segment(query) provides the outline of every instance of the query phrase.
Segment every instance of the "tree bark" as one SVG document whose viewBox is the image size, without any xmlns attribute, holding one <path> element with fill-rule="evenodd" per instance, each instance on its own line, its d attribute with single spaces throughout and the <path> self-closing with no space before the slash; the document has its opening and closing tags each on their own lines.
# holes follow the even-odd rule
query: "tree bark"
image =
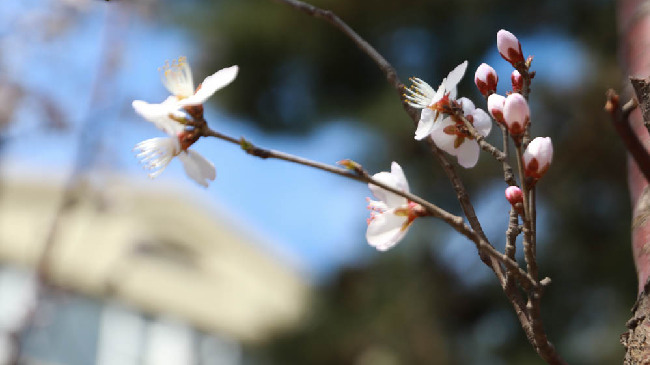
<svg viewBox="0 0 650 365">
<path fill-rule="evenodd" d="M 627 348 L 623 364 L 650 364 L 650 286 L 647 281 L 650 276 L 650 218 L 650 189 L 646 179 L 636 163 L 628 155 L 628 182 L 633 210 L 632 221 L 632 244 L 634 260 L 638 275 L 638 299 L 632 310 L 633 316 L 627 323 L 628 331 L 621 336 L 621 343 Z M 620 59 L 625 74 L 643 79 L 650 76 L 650 2 L 642 0 L 619 0 L 618 7 L 618 22 L 620 46 Z M 630 116 L 631 127 L 646 151 L 650 151 L 650 135 L 645 127 L 642 112 L 638 108 Z M 628 79 L 625 83 L 629 96 L 634 95 Z"/>
</svg>

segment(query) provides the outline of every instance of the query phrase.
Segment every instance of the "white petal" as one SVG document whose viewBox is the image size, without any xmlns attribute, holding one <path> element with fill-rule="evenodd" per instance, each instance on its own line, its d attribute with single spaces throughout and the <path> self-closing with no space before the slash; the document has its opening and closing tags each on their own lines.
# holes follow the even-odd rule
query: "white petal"
<svg viewBox="0 0 650 365">
<path fill-rule="evenodd" d="M 477 108 L 472 112 L 473 120 L 473 125 L 480 135 L 485 137 L 490 133 L 492 125 L 491 118 L 486 112 L 479 108 Z"/>
<path fill-rule="evenodd" d="M 180 150 L 180 146 L 178 138 L 166 137 L 164 138 L 154 138 L 143 141 L 137 144 L 133 149 L 138 152 L 136 157 L 140 159 L 140 162 L 146 170 L 150 170 L 149 177 L 154 178 L 164 171 L 167 165 L 170 163 L 174 156 L 178 154 Z"/>
<path fill-rule="evenodd" d="M 371 184 L 367 184 L 375 197 L 385 203 L 388 208 L 393 208 L 407 204 L 407 199 L 403 197 L 388 191 L 378 186 Z M 373 179 L 377 180 L 377 181 L 400 190 L 400 186 L 404 184 L 400 177 L 397 177 L 391 173 L 387 172 L 381 172 L 373 175 Z"/>
<path fill-rule="evenodd" d="M 448 92 L 452 92 L 455 94 L 456 86 L 460 81 L 463 77 L 466 71 L 468 63 L 469 62 L 465 61 L 453 69 L 443 81 L 445 88 Z"/>
<path fill-rule="evenodd" d="M 422 109 L 420 120 L 416 129 L 414 138 L 417 140 L 421 140 L 429 136 L 434 127 L 435 117 L 435 112 L 428 108 L 424 108 L 426 109 Z"/>
<path fill-rule="evenodd" d="M 179 97 L 188 97 L 194 93 L 194 89 L 191 69 L 187 61 L 186 57 L 179 57 L 178 60 L 174 60 L 171 64 L 167 61 L 164 66 L 160 70 L 162 83 L 168 90 L 172 94 Z"/>
<path fill-rule="evenodd" d="M 379 250 L 384 251 L 396 245 L 405 235 L 408 228 L 404 226 L 407 221 L 407 217 L 396 216 L 392 210 L 385 213 L 375 215 L 368 225 L 366 236 L 367 240 L 370 245 L 375 247 Z"/>
<path fill-rule="evenodd" d="M 435 104 L 443 98 L 446 92 L 444 85 L 443 85 L 445 80 L 443 80 L 443 84 L 440 85 L 435 94 L 430 104 L 431 105 Z"/>
<path fill-rule="evenodd" d="M 448 126 L 455 125 L 455 122 L 450 118 L 446 118 L 441 121 L 435 122 L 435 127 L 432 132 L 431 135 L 432 138 L 437 147 L 452 155 L 456 155 L 456 150 L 454 147 L 454 143 L 456 139 L 456 135 L 451 135 L 444 132 L 444 128 Z"/>
<path fill-rule="evenodd" d="M 457 100 L 461 105 L 465 116 L 471 115 L 474 110 L 475 110 L 475 106 L 473 102 L 469 99 L 465 97 L 462 97 Z"/>
<path fill-rule="evenodd" d="M 192 150 L 188 150 L 179 154 L 179 158 L 182 162 L 187 175 L 199 184 L 205 187 L 208 187 L 208 180 L 213 181 L 216 177 L 216 171 L 214 165 L 197 152 Z"/>
<path fill-rule="evenodd" d="M 168 117 L 170 114 L 178 116 L 183 116 L 171 101 L 170 103 L 169 98 L 166 101 L 160 104 L 151 104 L 140 100 L 136 100 L 131 103 L 136 112 L 146 120 L 153 123 L 158 128 L 162 130 L 170 136 L 175 136 L 184 130 L 185 126 Z"/>
<path fill-rule="evenodd" d="M 228 85 L 236 78 L 238 71 L 238 66 L 232 66 L 220 70 L 209 76 L 202 82 L 200 87 L 195 94 L 187 98 L 183 99 L 178 103 L 182 106 L 197 105 L 202 104 L 218 90 Z"/>
<path fill-rule="evenodd" d="M 402 168 L 401 167 L 398 163 L 393 161 L 391 165 L 391 173 L 395 178 L 397 185 L 396 184 L 397 189 L 402 190 L 400 191 L 408 192 L 410 191 L 409 187 L 408 182 Z"/>
<path fill-rule="evenodd" d="M 463 143 L 458 147 L 457 152 L 458 163 L 462 166 L 466 168 L 471 168 L 475 166 L 478 160 L 479 156 L 480 149 L 478 143 L 474 140 L 465 139 Z"/>
</svg>

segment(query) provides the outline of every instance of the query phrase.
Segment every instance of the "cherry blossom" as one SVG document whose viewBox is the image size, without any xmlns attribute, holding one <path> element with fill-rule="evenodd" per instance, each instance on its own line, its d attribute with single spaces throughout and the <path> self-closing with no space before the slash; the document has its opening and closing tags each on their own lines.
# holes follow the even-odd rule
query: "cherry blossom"
<svg viewBox="0 0 650 365">
<path fill-rule="evenodd" d="M 411 78 L 412 85 L 410 89 L 405 89 L 404 97 L 409 105 L 415 108 L 422 109 L 420 119 L 415 134 L 415 140 L 421 140 L 429 136 L 434 127 L 434 123 L 438 120 L 440 114 L 446 114 L 449 109 L 450 101 L 455 100 L 457 95 L 457 85 L 464 75 L 468 64 L 466 60 L 452 70 L 442 82 L 436 92 L 429 84 L 418 78 Z"/>
<path fill-rule="evenodd" d="M 178 113 L 170 103 L 152 104 L 137 100 L 132 103 L 136 112 L 165 132 L 169 136 L 149 139 L 136 144 L 133 150 L 138 151 L 137 156 L 145 169 L 150 171 L 149 176 L 154 178 L 161 174 L 174 157 L 178 156 L 182 163 L 186 174 L 200 185 L 207 187 L 209 182 L 216 178 L 216 171 L 213 164 L 195 151 L 188 149 L 198 138 L 195 132 L 186 130 L 184 125 L 170 118 Z"/>
<path fill-rule="evenodd" d="M 371 211 L 371 215 L 368 221 L 368 226 L 366 237 L 369 244 L 381 251 L 387 250 L 394 246 L 403 238 L 414 219 L 425 214 L 424 210 L 422 206 L 394 193 L 372 184 L 368 185 L 373 194 L 379 200 L 372 200 L 368 198 L 368 207 Z M 408 182 L 400 165 L 396 162 L 392 162 L 391 167 L 391 172 L 380 172 L 373 175 L 373 179 L 404 192 L 409 192 L 409 187 Z"/>
<path fill-rule="evenodd" d="M 449 116 L 439 122 L 435 123 L 431 135 L 434 142 L 438 147 L 453 156 L 456 156 L 460 165 L 466 168 L 474 167 L 478 161 L 480 150 L 478 143 L 471 134 L 462 120 L 453 116 Z M 492 124 L 489 115 L 481 109 L 475 107 L 474 103 L 470 99 L 462 97 L 458 101 L 462 107 L 464 116 L 473 126 L 480 135 L 485 137 L 489 134 Z"/>
<path fill-rule="evenodd" d="M 171 63 L 167 62 L 160 70 L 163 84 L 172 95 L 167 101 L 170 103 L 175 100 L 178 107 L 201 105 L 211 96 L 217 91 L 231 83 L 236 78 L 238 71 L 238 66 L 233 66 L 222 69 L 207 77 L 203 81 L 195 91 L 192 77 L 192 73 L 185 57 L 179 57 L 178 60 Z"/>
</svg>

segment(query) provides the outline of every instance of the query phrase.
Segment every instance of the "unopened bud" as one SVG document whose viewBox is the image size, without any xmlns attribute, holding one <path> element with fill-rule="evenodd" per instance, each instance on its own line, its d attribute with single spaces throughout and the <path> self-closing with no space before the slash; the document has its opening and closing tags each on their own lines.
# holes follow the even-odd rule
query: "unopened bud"
<svg viewBox="0 0 650 365">
<path fill-rule="evenodd" d="M 523 88 L 523 78 L 519 71 L 518 70 L 514 70 L 511 75 L 512 90 L 516 93 L 520 92 Z"/>
<path fill-rule="evenodd" d="M 500 54 L 505 60 L 509 62 L 514 66 L 519 63 L 524 62 L 524 57 L 522 52 L 520 43 L 515 35 L 508 31 L 501 29 L 497 34 L 497 47 Z"/>
<path fill-rule="evenodd" d="M 506 98 L 504 96 L 494 93 L 488 97 L 487 102 L 488 110 L 494 119 L 498 122 L 505 125 L 505 122 L 503 114 L 503 110 Z"/>
<path fill-rule="evenodd" d="M 497 86 L 498 80 L 498 76 L 493 68 L 486 63 L 482 63 L 477 69 L 475 73 L 475 83 L 481 93 L 485 96 L 495 92 Z"/>
<path fill-rule="evenodd" d="M 523 203 L 523 193 L 521 189 L 517 186 L 512 185 L 505 189 L 505 195 L 506 199 L 510 202 L 510 204 L 514 206 L 519 203 Z"/>
<path fill-rule="evenodd" d="M 550 137 L 537 137 L 530 142 L 523 155 L 523 160 L 525 175 L 536 180 L 541 178 L 549 168 L 552 161 L 553 151 L 552 143 Z"/>
<path fill-rule="evenodd" d="M 523 134 L 529 122 L 530 116 L 530 112 L 528 104 L 524 97 L 518 93 L 514 93 L 507 96 L 503 109 L 503 116 L 507 127 L 511 135 L 516 136 Z"/>
</svg>

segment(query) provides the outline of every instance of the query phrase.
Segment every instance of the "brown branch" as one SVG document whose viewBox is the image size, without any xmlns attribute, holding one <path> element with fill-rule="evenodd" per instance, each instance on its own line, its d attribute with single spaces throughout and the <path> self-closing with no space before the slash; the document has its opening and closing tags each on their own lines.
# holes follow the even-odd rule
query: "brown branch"
<svg viewBox="0 0 650 365">
<path fill-rule="evenodd" d="M 517 185 L 512 168 L 508 162 L 509 152 L 509 134 L 506 126 L 500 123 L 497 123 L 502 131 L 503 145 L 503 151 L 505 158 L 502 163 L 504 176 L 504 181 L 510 186 Z"/>
<path fill-rule="evenodd" d="M 450 225 L 475 243 L 481 258 L 495 273 L 506 295 L 512 304 L 528 339 L 542 358 L 551 364 L 561 364 L 565 363 L 555 351 L 553 347 L 546 339 L 546 335 L 540 325 L 541 321 L 534 326 L 530 323 L 525 310 L 520 293 L 513 286 L 507 287 L 506 280 L 502 264 L 518 277 L 523 288 L 533 295 L 538 295 L 541 291 L 541 285 L 531 278 L 530 273 L 525 273 L 514 260 L 499 252 L 490 244 L 485 235 L 469 199 L 469 195 L 453 166 L 444 154 L 429 137 L 425 140 L 441 165 L 456 192 L 461 207 L 471 227 Z M 399 79 L 394 67 L 367 42 L 337 16 L 329 10 L 324 10 L 297 0 L 272 0 L 283 3 L 312 16 L 325 20 L 338 29 L 355 43 L 357 47 L 369 56 L 383 72 L 389 82 L 401 97 L 404 86 Z M 524 87 L 523 94 L 527 98 L 530 92 L 530 85 L 535 73 L 529 71 L 531 59 L 530 57 L 520 72 L 524 78 Z M 410 106 L 402 100 L 402 106 L 416 125 L 419 121 L 419 112 Z M 504 175 L 506 180 L 509 184 L 514 181 L 511 171 L 504 163 Z M 534 333 L 537 329 L 543 333 Z M 501 162 L 507 161 L 505 156 Z M 483 144 L 482 149 L 487 145 Z"/>
<path fill-rule="evenodd" d="M 607 91 L 607 101 L 604 109 L 610 114 L 615 128 L 626 148 L 647 180 L 650 181 L 650 156 L 644 147 L 636 134 L 632 129 L 629 120 L 629 115 L 638 105 L 636 100 L 632 99 L 622 106 L 620 104 L 620 98 L 613 89 Z"/>
<path fill-rule="evenodd" d="M 366 54 L 369 58 L 375 62 L 378 67 L 385 75 L 389 83 L 401 94 L 404 86 L 399 79 L 393 66 L 373 47 L 364 39 L 334 13 L 332 11 L 319 8 L 301 1 L 293 0 L 272 0 L 274 1 L 288 5 L 302 12 L 317 18 L 325 20 L 339 30 L 354 42 L 357 47 Z"/>
<path fill-rule="evenodd" d="M 463 218 L 452 214 L 430 202 L 420 197 L 385 184 L 373 178 L 367 172 L 358 173 L 345 168 L 336 167 L 278 151 L 266 149 L 256 146 L 249 141 L 243 138 L 238 139 L 218 132 L 211 129 L 204 123 L 197 125 L 201 136 L 218 138 L 240 146 L 249 154 L 264 159 L 277 159 L 315 168 L 354 180 L 365 183 L 373 184 L 423 206 L 431 216 L 438 218 L 444 221 L 457 231 L 475 243 L 479 251 L 496 260 L 498 266 L 500 262 L 519 279 L 521 284 L 526 290 L 533 291 L 538 290 L 538 284 L 524 271 L 518 265 L 514 260 L 499 252 L 482 236 L 465 224 Z"/>
</svg>

